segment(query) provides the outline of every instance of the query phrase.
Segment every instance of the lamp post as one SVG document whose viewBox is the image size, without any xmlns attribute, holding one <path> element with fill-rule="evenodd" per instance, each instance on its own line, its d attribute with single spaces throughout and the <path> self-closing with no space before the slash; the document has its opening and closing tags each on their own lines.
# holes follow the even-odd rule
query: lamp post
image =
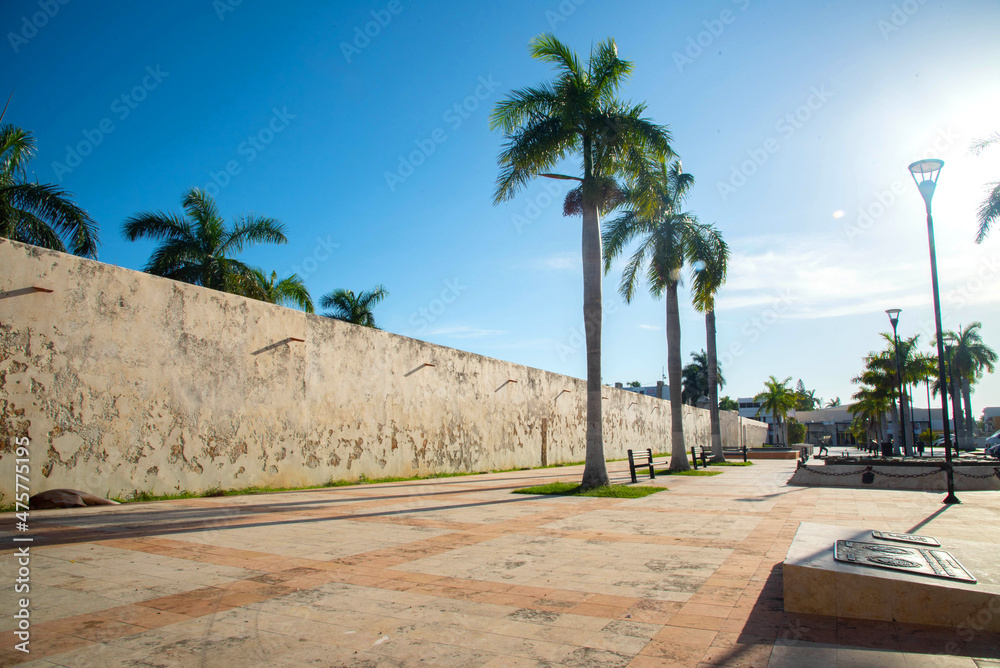
<svg viewBox="0 0 1000 668">
<path fill-rule="evenodd" d="M 942 403 L 942 415 L 946 452 L 946 472 L 948 491 L 943 503 L 948 504 L 960 503 L 954 492 L 954 475 L 951 448 L 947 446 L 950 441 L 950 432 L 947 414 L 947 389 L 944 365 L 945 359 L 935 247 L 931 204 L 937 181 L 944 162 L 938 159 L 927 159 L 914 162 L 908 167 L 924 200 L 926 212 L 935 318 L 939 381 Z"/>
<path fill-rule="evenodd" d="M 896 366 L 899 411 L 898 416 L 900 439 L 901 443 L 897 444 L 897 448 L 902 448 L 902 454 L 907 454 L 907 445 L 904 408 L 900 361 L 899 354 L 899 341 L 897 333 L 897 326 L 901 309 L 888 309 L 885 311 L 889 318 L 893 328 L 894 347 Z"/>
</svg>

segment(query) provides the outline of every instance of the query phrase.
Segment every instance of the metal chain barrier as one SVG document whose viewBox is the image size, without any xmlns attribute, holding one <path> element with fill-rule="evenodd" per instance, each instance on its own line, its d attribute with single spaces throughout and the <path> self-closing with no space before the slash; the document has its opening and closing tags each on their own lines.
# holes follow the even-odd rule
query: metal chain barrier
<svg viewBox="0 0 1000 668">
<path fill-rule="evenodd" d="M 874 470 L 872 466 L 868 466 L 863 469 L 853 471 L 839 472 L 829 472 L 816 468 L 805 465 L 801 465 L 799 468 L 822 475 L 834 477 L 841 477 L 869 473 L 873 475 L 880 475 L 885 477 L 902 479 L 926 477 L 940 473 L 944 471 L 943 467 L 939 469 L 920 473 L 910 474 L 897 474 Z M 983 478 L 993 477 L 994 473 L 991 473 L 985 476 L 977 476 L 969 474 L 960 473 L 956 471 L 956 474 L 968 477 Z M 1000 478 L 1000 468 L 995 467 L 996 475 Z"/>
<path fill-rule="evenodd" d="M 954 471 L 955 475 L 966 477 L 966 478 L 983 479 L 994 477 L 1000 478 L 1000 467 L 994 467 L 992 473 L 988 473 L 984 475 L 976 475 L 962 472 L 958 471 Z"/>
<path fill-rule="evenodd" d="M 870 471 L 872 471 L 872 467 L 870 466 L 860 470 L 834 473 L 826 471 L 803 464 L 798 467 L 799 468 L 822 475 L 834 477 L 839 477 L 855 475 Z"/>
</svg>

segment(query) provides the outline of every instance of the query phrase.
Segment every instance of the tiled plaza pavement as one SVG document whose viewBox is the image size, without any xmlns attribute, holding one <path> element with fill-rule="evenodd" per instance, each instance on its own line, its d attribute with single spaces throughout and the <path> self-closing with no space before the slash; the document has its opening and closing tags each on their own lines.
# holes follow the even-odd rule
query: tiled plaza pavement
<svg viewBox="0 0 1000 668">
<path fill-rule="evenodd" d="M 995 666 L 1000 653 L 1000 638 L 981 632 L 788 614 L 783 611 L 781 563 L 801 520 L 1000 543 L 1000 496 L 993 492 L 964 493 L 962 506 L 942 507 L 940 494 L 787 487 L 795 462 L 772 461 L 745 468 L 732 467 L 715 477 L 659 477 L 669 491 L 634 500 L 511 495 L 511 489 L 555 479 L 578 479 L 582 467 L 541 470 L 253 496 L 212 498 L 74 510 L 32 512 L 31 589 L 31 656 L 12 651 L 14 559 L 8 532 L 3 541 L 0 664 L 42 666 L 535 666 L 909 666 Z M 616 483 L 629 479 L 623 463 L 609 464 Z"/>
</svg>

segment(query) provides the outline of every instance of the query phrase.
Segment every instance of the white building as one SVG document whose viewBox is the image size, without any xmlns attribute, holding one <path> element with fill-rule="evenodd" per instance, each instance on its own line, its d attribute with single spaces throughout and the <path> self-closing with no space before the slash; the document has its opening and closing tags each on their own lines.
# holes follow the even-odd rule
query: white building
<svg viewBox="0 0 1000 668">
<path fill-rule="evenodd" d="M 652 386 L 632 387 L 626 387 L 621 383 L 615 383 L 616 388 L 662 399 L 669 400 L 669 386 L 662 381 L 657 381 L 656 385 Z"/>
<path fill-rule="evenodd" d="M 983 412 L 983 418 L 985 425 L 985 431 L 987 435 L 989 435 L 1000 429 L 1000 407 L 986 407 Z"/>
<path fill-rule="evenodd" d="M 768 424 L 768 434 L 766 443 L 770 445 L 778 443 L 780 438 L 774 425 L 774 421 L 771 415 L 764 412 L 758 414 L 761 404 L 752 397 L 738 398 L 738 410 L 740 417 L 762 421 Z M 795 410 L 789 411 L 789 416 L 794 416 Z"/>
</svg>

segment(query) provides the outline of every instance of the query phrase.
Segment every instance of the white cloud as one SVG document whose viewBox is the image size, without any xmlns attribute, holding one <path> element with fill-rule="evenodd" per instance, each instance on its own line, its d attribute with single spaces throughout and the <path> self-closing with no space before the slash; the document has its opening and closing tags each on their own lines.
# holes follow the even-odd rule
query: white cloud
<svg viewBox="0 0 1000 668">
<path fill-rule="evenodd" d="M 727 282 L 718 295 L 719 311 L 770 307 L 780 300 L 789 306 L 781 309 L 782 317 L 806 319 L 825 318 L 880 312 L 889 306 L 903 308 L 927 308 L 932 302 L 929 264 L 924 254 L 873 244 L 860 248 L 839 239 L 819 236 L 813 237 L 762 237 L 731 242 L 733 250 Z M 1000 294 L 991 288 L 1000 278 L 1000 254 L 970 245 L 969 251 L 938 262 L 942 309 L 1000 303 Z"/>
<path fill-rule="evenodd" d="M 583 264 L 579 253 L 566 253 L 557 253 L 547 256 L 530 259 L 519 267 L 535 270 L 554 271 L 579 270 Z"/>
<path fill-rule="evenodd" d="M 655 331 L 659 331 L 663 328 L 657 326 L 642 324 L 640 324 L 637 326 L 641 329 Z"/>
</svg>

